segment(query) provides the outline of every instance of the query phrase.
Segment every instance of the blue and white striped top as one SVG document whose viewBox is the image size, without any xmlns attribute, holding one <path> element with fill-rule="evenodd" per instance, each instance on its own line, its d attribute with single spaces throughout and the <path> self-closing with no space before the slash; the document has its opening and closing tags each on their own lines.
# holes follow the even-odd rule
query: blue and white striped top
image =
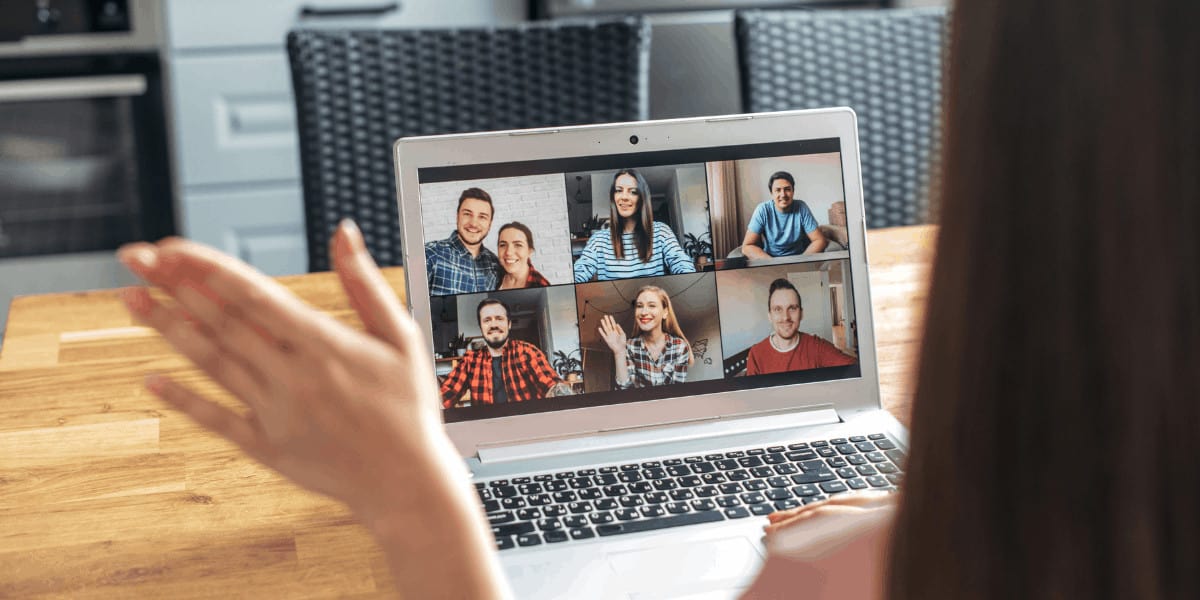
<svg viewBox="0 0 1200 600">
<path fill-rule="evenodd" d="M 606 227 L 593 232 L 574 267 L 574 282 L 579 283 L 590 281 L 594 275 L 598 281 L 671 274 L 694 273 L 696 268 L 690 257 L 683 251 L 670 227 L 664 223 L 655 221 L 654 225 L 653 248 L 650 260 L 644 263 L 640 261 L 632 232 L 622 234 L 622 247 L 625 258 L 617 259 L 613 252 L 610 229 Z"/>
</svg>

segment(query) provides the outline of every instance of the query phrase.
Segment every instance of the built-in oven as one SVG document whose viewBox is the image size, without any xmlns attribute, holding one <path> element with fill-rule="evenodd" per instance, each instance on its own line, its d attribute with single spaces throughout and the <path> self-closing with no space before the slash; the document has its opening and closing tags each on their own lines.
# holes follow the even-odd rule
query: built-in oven
<svg viewBox="0 0 1200 600">
<path fill-rule="evenodd" d="M 113 287 L 131 281 L 114 260 L 112 250 L 129 241 L 157 239 L 176 232 L 159 47 L 158 6 L 154 0 L 6 0 L 0 3 L 0 121 L 0 301 L 5 312 L 12 295 Z"/>
</svg>

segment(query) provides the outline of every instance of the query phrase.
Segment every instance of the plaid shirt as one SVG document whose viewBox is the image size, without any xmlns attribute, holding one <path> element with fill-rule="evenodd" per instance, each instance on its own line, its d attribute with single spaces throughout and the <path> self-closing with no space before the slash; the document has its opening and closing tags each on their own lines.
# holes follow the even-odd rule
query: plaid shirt
<svg viewBox="0 0 1200 600">
<path fill-rule="evenodd" d="M 633 387 L 637 388 L 685 382 L 689 363 L 689 346 L 684 340 L 664 332 L 667 342 L 663 351 L 656 361 L 652 358 L 640 335 L 627 340 L 625 358 L 631 380 L 627 382 L 617 382 L 617 388 L 624 389 Z"/>
<path fill-rule="evenodd" d="M 501 360 L 501 374 L 509 402 L 520 402 L 543 398 L 550 387 L 563 381 L 550 365 L 542 351 L 532 344 L 523 341 L 510 339 L 505 346 Z M 465 391 L 470 390 L 472 404 L 494 404 L 493 390 L 492 357 L 487 347 L 470 352 L 460 361 L 441 384 L 441 392 L 444 408 L 450 408 L 458 402 Z"/>
<path fill-rule="evenodd" d="M 500 263 L 496 255 L 488 249 L 481 246 L 478 257 L 472 256 L 455 231 L 447 239 L 428 242 L 425 246 L 426 263 L 429 276 L 429 293 L 434 296 L 490 291 L 495 289 L 498 285 L 497 273 L 500 268 Z"/>
<path fill-rule="evenodd" d="M 528 273 L 524 287 L 526 288 L 547 287 L 552 284 L 530 264 Z M 502 285 L 504 276 L 507 274 L 503 269 L 498 269 L 497 272 L 498 281 L 497 286 Z"/>
</svg>

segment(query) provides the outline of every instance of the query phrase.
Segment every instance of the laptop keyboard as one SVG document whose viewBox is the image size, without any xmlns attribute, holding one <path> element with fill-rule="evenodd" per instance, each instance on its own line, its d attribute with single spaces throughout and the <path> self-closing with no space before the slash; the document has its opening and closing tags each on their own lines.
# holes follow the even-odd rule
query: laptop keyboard
<svg viewBox="0 0 1200 600">
<path fill-rule="evenodd" d="M 760 516 L 822 500 L 841 493 L 867 489 L 895 491 L 902 479 L 903 452 L 882 433 L 683 457 L 540 474 L 475 483 L 500 550 L 534 546 Z"/>
</svg>

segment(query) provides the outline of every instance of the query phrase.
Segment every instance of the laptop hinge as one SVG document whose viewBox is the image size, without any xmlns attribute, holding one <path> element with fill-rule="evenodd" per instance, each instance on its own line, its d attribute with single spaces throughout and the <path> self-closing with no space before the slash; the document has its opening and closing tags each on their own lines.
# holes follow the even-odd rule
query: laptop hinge
<svg viewBox="0 0 1200 600">
<path fill-rule="evenodd" d="M 631 448 L 635 447 L 749 433 L 832 424 L 840 421 L 839 415 L 831 404 L 823 404 L 798 409 L 792 408 L 741 414 L 729 417 L 709 417 L 685 421 L 602 430 L 591 433 L 566 437 L 560 436 L 482 445 L 478 446 L 478 458 L 482 464 L 491 464 Z"/>
</svg>

